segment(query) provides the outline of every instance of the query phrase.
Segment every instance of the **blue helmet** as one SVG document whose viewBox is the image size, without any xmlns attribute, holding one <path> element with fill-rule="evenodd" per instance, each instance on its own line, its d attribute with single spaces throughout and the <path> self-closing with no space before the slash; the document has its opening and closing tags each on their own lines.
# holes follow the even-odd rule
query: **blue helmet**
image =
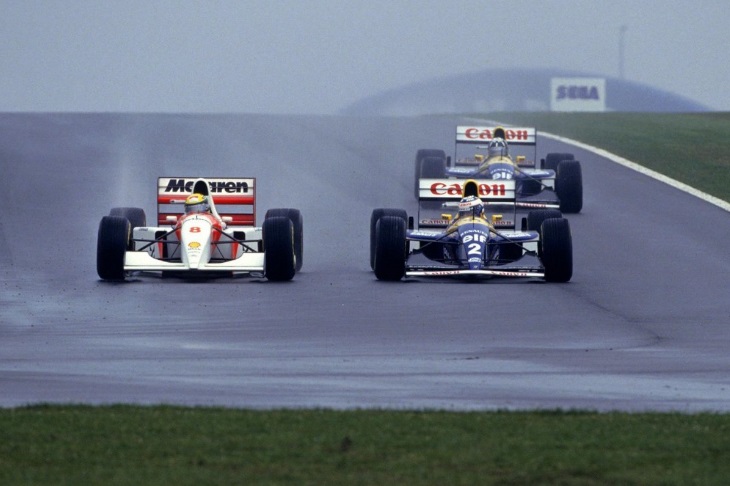
<svg viewBox="0 0 730 486">
<path fill-rule="evenodd" d="M 501 138 L 494 138 L 489 142 L 488 149 L 488 156 L 489 158 L 508 155 L 508 148 L 507 144 L 505 140 Z"/>
</svg>

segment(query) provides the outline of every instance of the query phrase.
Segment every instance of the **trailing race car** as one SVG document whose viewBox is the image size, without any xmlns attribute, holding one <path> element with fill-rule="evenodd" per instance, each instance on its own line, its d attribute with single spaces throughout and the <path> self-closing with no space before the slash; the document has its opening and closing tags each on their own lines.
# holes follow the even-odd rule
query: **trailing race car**
<svg viewBox="0 0 730 486">
<path fill-rule="evenodd" d="M 540 163 L 541 167 L 537 169 L 536 156 L 536 130 L 532 128 L 516 128 L 457 126 L 454 161 L 441 150 L 426 149 L 418 150 L 416 158 L 415 196 L 419 198 L 419 179 L 438 179 L 446 177 L 464 179 L 516 180 L 516 201 L 536 208 L 557 208 L 566 213 L 578 213 L 582 208 L 583 191 L 581 165 L 570 153 L 549 153 Z M 485 153 L 475 153 L 475 149 L 487 151 Z M 510 151 L 523 153 L 512 155 Z"/>
<path fill-rule="evenodd" d="M 497 225 L 504 215 L 494 212 L 495 208 L 502 209 L 514 200 L 515 180 L 502 181 L 485 191 L 483 181 L 468 180 L 456 190 L 435 196 L 445 212 L 441 217 L 447 223 L 444 229 L 413 229 L 413 218 L 408 218 L 404 210 L 383 208 L 374 210 L 371 217 L 371 267 L 379 280 L 399 280 L 405 277 L 440 277 L 447 276 L 482 277 L 524 277 L 541 278 L 551 282 L 568 282 L 572 277 L 572 237 L 568 220 L 563 218 L 559 210 L 537 210 L 529 212 L 524 230 L 500 230 Z"/>
<path fill-rule="evenodd" d="M 97 273 L 103 280 L 122 280 L 127 276 L 139 272 L 152 272 L 176 276 L 204 276 L 260 275 L 275 281 L 289 280 L 301 269 L 303 261 L 303 218 L 298 209 L 271 209 L 267 211 L 262 227 L 255 227 L 256 203 L 254 178 L 199 179 L 181 178 L 158 178 L 157 203 L 157 226 L 147 226 L 144 209 L 131 207 L 113 208 L 108 216 L 104 216 L 99 224 L 97 247 Z"/>
</svg>

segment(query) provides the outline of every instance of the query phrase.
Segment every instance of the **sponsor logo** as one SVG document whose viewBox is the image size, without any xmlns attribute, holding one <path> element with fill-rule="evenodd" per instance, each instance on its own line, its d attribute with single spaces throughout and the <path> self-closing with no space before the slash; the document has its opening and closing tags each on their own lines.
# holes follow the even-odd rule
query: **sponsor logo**
<svg viewBox="0 0 730 486">
<path fill-rule="evenodd" d="M 243 181 L 233 182 L 235 181 L 209 181 L 210 191 L 213 193 L 226 193 L 230 194 L 245 193 L 249 193 L 249 186 L 247 182 Z M 191 192 L 195 181 L 194 180 L 176 179 L 170 179 L 164 191 L 165 193 L 186 192 Z"/>
<path fill-rule="evenodd" d="M 597 86 L 561 85 L 557 87 L 556 99 L 559 100 L 567 99 L 576 100 L 600 100 L 599 90 Z"/>
<path fill-rule="evenodd" d="M 439 226 L 447 226 L 450 222 L 449 220 L 443 219 L 424 219 L 420 220 L 420 225 Z"/>
<path fill-rule="evenodd" d="M 469 127 L 464 131 L 465 137 L 470 140 L 491 140 L 493 137 L 493 132 L 491 129 L 487 128 Z M 525 141 L 529 140 L 529 132 L 526 130 L 522 130 L 504 129 L 505 135 L 507 141 Z"/>
<path fill-rule="evenodd" d="M 431 194 L 441 196 L 445 195 L 454 196 L 461 196 L 463 192 L 462 185 L 458 183 L 450 184 L 450 185 L 440 182 L 435 182 L 430 187 Z M 478 190 L 479 196 L 506 196 L 506 186 L 503 184 L 489 184 L 483 183 L 478 185 Z"/>
<path fill-rule="evenodd" d="M 188 248 L 193 249 L 191 250 L 200 249 L 201 245 L 199 242 L 191 242 L 188 244 Z"/>
</svg>

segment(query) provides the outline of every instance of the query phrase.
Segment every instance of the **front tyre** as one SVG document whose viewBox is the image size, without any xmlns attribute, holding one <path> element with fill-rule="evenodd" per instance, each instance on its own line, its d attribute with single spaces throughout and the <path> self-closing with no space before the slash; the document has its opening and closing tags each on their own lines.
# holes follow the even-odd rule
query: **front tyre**
<svg viewBox="0 0 730 486">
<path fill-rule="evenodd" d="M 408 218 L 406 211 L 401 209 L 385 208 L 377 208 L 379 209 L 374 209 L 371 215 L 370 228 L 370 266 L 372 270 L 374 270 L 376 241 L 376 227 L 379 219 L 385 216 L 395 216 L 403 219 L 405 224 Z"/>
<path fill-rule="evenodd" d="M 128 219 L 120 216 L 104 216 L 101 221 L 99 226 L 97 242 L 97 272 L 100 278 L 104 280 L 124 280 L 125 276 L 124 266 L 125 254 L 130 243 L 131 237 L 131 225 Z"/>
<path fill-rule="evenodd" d="M 575 160 L 564 160 L 559 163 L 557 167 L 555 184 L 556 186 L 556 193 L 560 201 L 560 209 L 565 213 L 578 213 L 582 210 L 583 197 L 582 172 L 580 162 Z"/>
<path fill-rule="evenodd" d="M 265 219 L 272 217 L 278 217 L 283 216 L 288 218 L 292 221 L 294 234 L 294 250 L 296 258 L 296 270 L 298 273 L 301 269 L 303 264 L 303 218 L 300 210 L 291 208 L 277 208 L 275 209 L 269 209 L 265 215 Z"/>
<path fill-rule="evenodd" d="M 296 261 L 294 247 L 294 225 L 288 217 L 282 216 L 265 218 L 262 229 L 262 233 L 264 252 L 264 274 L 269 281 L 287 281 L 292 279 L 296 270 Z"/>
<path fill-rule="evenodd" d="M 568 220 L 564 218 L 551 218 L 544 221 L 542 225 L 542 236 L 540 242 L 542 253 L 541 257 L 545 272 L 545 280 L 549 282 L 568 282 L 572 277 L 573 268 L 572 247 L 572 238 Z"/>
<path fill-rule="evenodd" d="M 376 240 L 374 269 L 376 277 L 380 280 L 397 281 L 401 279 L 405 274 L 406 248 L 406 227 L 405 220 L 396 216 L 383 216 L 378 221 L 376 227 Z"/>
</svg>

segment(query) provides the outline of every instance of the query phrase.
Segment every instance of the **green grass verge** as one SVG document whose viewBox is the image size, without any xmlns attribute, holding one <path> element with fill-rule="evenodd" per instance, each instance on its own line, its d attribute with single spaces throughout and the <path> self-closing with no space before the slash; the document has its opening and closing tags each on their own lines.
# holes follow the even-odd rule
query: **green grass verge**
<svg viewBox="0 0 730 486">
<path fill-rule="evenodd" d="M 650 113 L 560 113 L 543 112 L 539 113 L 492 113 L 478 116 L 502 121 L 506 123 L 534 126 L 540 130 L 560 135 L 602 148 L 724 200 L 730 202 L 730 113 L 664 114 Z"/>
<path fill-rule="evenodd" d="M 405 485 L 497 484 L 522 485 L 547 484 L 582 485 L 632 484 L 697 485 L 726 484 L 730 473 L 730 416 L 714 414 L 631 414 L 575 412 L 463 412 L 278 410 L 262 411 L 209 408 L 111 406 L 95 407 L 58 405 L 0 410 L 0 484 L 107 485 L 173 484 L 178 485 L 220 484 Z"/>
</svg>

